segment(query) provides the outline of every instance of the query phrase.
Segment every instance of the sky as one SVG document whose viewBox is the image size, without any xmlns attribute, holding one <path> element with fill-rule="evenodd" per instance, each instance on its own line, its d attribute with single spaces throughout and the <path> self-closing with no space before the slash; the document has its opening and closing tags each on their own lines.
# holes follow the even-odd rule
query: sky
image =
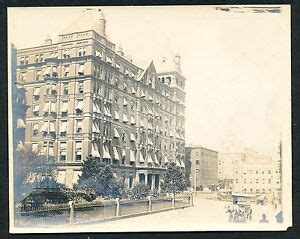
<svg viewBox="0 0 300 239">
<path fill-rule="evenodd" d="M 107 21 L 106 30 L 108 38 L 117 45 L 121 44 L 126 55 L 130 55 L 135 63 L 147 60 L 159 59 L 180 53 L 182 61 L 182 73 L 186 78 L 186 143 L 199 145 L 220 151 L 224 150 L 224 146 L 231 144 L 251 148 L 261 153 L 273 154 L 277 149 L 281 133 L 286 139 L 290 139 L 290 22 L 289 7 L 283 5 L 280 13 L 256 13 L 249 11 L 242 13 L 238 11 L 220 11 L 211 6 L 175 7 L 102 7 Z M 17 48 L 23 48 L 42 45 L 46 36 L 50 35 L 55 43 L 59 34 L 71 28 L 76 28 L 82 16 L 82 8 L 12 8 L 8 9 L 9 33 L 9 42 L 14 43 Z"/>
</svg>

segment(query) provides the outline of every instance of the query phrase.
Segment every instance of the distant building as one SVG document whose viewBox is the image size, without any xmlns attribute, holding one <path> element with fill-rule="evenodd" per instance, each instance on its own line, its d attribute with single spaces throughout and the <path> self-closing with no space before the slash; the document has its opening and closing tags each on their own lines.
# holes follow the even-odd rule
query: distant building
<svg viewBox="0 0 300 239">
<path fill-rule="evenodd" d="M 190 173 L 190 180 L 191 186 L 195 189 L 200 186 L 206 187 L 218 183 L 218 152 L 203 147 L 197 146 L 191 146 L 186 148 L 185 152 L 186 160 L 191 162 Z"/>
<path fill-rule="evenodd" d="M 81 165 L 88 155 L 98 158 L 102 163 L 111 165 L 115 174 L 123 178 L 127 186 L 131 187 L 136 183 L 140 182 L 148 184 L 152 188 L 158 188 L 168 163 L 173 162 L 183 169 L 184 165 L 185 134 L 184 127 L 185 78 L 180 74 L 180 57 L 176 56 L 169 63 L 174 66 L 173 69 L 158 70 L 168 63 L 166 61 L 156 65 L 151 61 L 144 67 L 136 66 L 130 59 L 126 58 L 121 47 L 116 48 L 106 35 L 106 21 L 101 10 L 96 19 L 86 19 L 89 25 L 81 29 L 80 24 L 85 20 L 80 18 L 78 24 L 73 24 L 74 28 L 60 34 L 58 43 L 53 43 L 50 37 L 46 38 L 43 45 L 17 50 L 17 80 L 26 90 L 26 98 L 29 108 L 22 124 L 25 129 L 25 145 L 42 154 L 55 157 L 59 170 L 58 181 L 71 187 L 76 182 L 81 172 Z M 87 18 L 92 14 L 86 13 Z"/>
<path fill-rule="evenodd" d="M 17 50 L 12 43 L 9 47 L 11 60 L 10 63 L 11 77 L 12 95 L 11 95 L 13 111 L 12 117 L 13 141 L 13 149 L 17 151 L 24 148 L 25 133 L 26 123 L 26 112 L 28 108 L 26 101 L 26 91 L 22 83 L 16 81 L 16 71 L 17 66 L 16 62 L 17 56 Z"/>
<path fill-rule="evenodd" d="M 273 168 L 272 158 L 268 156 L 260 154 L 252 150 L 245 148 L 243 152 L 229 153 L 231 152 L 223 153 L 219 153 L 218 158 L 218 177 L 220 181 L 227 182 L 232 182 L 231 186 L 234 192 L 247 193 L 259 195 L 263 194 L 267 195 L 272 196 L 273 192 Z"/>
</svg>

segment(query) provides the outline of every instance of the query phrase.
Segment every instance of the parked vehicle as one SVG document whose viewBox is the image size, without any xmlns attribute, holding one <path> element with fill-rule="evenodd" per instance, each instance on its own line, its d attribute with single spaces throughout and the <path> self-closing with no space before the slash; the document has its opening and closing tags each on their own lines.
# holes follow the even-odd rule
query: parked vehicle
<svg viewBox="0 0 300 239">
<path fill-rule="evenodd" d="M 228 212 L 230 213 L 230 221 L 235 222 L 246 222 L 247 220 L 251 220 L 252 216 L 252 210 L 250 204 L 251 199 L 256 196 L 249 194 L 244 194 L 232 193 L 232 207 L 229 207 L 227 211 Z"/>
</svg>

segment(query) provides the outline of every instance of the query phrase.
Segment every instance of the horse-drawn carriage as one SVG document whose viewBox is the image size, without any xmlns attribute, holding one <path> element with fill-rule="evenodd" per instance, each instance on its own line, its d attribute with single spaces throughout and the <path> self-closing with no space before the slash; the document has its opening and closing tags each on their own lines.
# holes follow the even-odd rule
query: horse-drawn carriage
<svg viewBox="0 0 300 239">
<path fill-rule="evenodd" d="M 245 194 L 241 194 L 233 193 L 232 196 L 232 205 L 228 206 L 227 209 L 227 213 L 229 213 L 229 221 L 232 222 L 246 222 L 247 220 L 251 220 L 252 214 L 252 210 L 250 206 L 250 202 L 253 197 L 256 197 L 253 195 Z"/>
</svg>

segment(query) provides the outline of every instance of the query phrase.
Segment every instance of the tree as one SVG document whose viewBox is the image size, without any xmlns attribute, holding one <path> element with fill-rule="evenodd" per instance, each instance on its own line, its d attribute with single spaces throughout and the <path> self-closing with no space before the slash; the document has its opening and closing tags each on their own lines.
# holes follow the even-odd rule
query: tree
<svg viewBox="0 0 300 239">
<path fill-rule="evenodd" d="M 82 169 L 82 173 L 80 176 L 79 181 L 82 180 L 89 179 L 87 178 L 95 177 L 99 174 L 101 170 L 101 166 L 98 160 L 90 155 L 88 155 L 86 160 L 83 162 Z"/>
<path fill-rule="evenodd" d="M 186 160 L 185 163 L 185 174 L 186 186 L 189 187 L 191 186 L 190 180 L 191 170 L 191 162 L 190 160 Z"/>
<path fill-rule="evenodd" d="M 149 195 L 150 193 L 150 187 L 148 185 L 141 183 L 139 183 L 135 185 L 132 189 L 130 193 L 130 198 L 133 199 L 142 199 Z"/>
<path fill-rule="evenodd" d="M 168 165 L 161 187 L 163 191 L 168 193 L 172 193 L 175 198 L 175 193 L 181 192 L 186 188 L 185 177 L 184 173 L 179 167 L 174 164 L 176 163 L 172 163 Z"/>
<path fill-rule="evenodd" d="M 82 173 L 76 186 L 76 188 L 80 188 L 89 189 L 95 190 L 97 194 L 106 197 L 112 197 L 114 198 L 119 197 L 123 197 L 125 190 L 125 186 L 123 181 L 114 177 L 113 172 L 110 166 L 101 164 L 99 160 L 96 159 L 89 155 L 82 166 Z"/>
<path fill-rule="evenodd" d="M 55 181 L 57 172 L 54 157 L 38 154 L 30 149 L 26 148 L 16 152 L 14 160 L 14 179 L 15 199 L 18 200 L 25 196 L 27 194 L 35 187 L 57 187 L 62 186 Z"/>
</svg>

